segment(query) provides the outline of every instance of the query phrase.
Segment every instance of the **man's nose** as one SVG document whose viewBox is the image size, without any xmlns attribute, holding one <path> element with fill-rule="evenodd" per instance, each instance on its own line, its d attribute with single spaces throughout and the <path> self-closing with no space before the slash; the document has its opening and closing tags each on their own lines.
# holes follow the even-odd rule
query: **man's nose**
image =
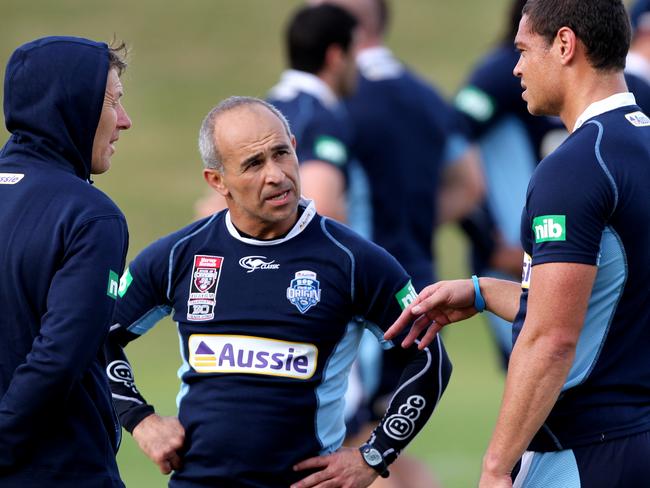
<svg viewBox="0 0 650 488">
<path fill-rule="evenodd" d="M 118 119 L 117 124 L 119 129 L 122 130 L 126 130 L 131 128 L 132 126 L 132 122 L 124 108 L 120 106 L 120 108 L 118 112 Z"/>
</svg>

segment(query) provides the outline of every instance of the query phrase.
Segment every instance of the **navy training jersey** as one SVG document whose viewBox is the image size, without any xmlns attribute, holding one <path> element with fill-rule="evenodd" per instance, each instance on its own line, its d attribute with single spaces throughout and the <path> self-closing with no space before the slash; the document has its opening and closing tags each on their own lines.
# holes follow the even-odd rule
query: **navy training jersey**
<svg viewBox="0 0 650 488">
<path fill-rule="evenodd" d="M 416 288 L 420 289 L 434 281 L 433 268 L 432 241 L 437 215 L 436 197 L 442 170 L 447 162 L 455 159 L 468 148 L 466 140 L 458 134 L 455 116 L 449 106 L 433 87 L 410 71 L 383 46 L 362 50 L 357 59 L 360 75 L 357 92 L 346 100 L 346 106 L 354 129 L 352 151 L 363 169 L 367 178 L 370 206 L 372 213 L 369 237 L 396 257 L 412 277 Z"/>
<path fill-rule="evenodd" d="M 559 398 L 546 421 L 531 443 L 530 451 L 559 450 L 650 430 L 650 334 L 650 234 L 647 224 L 650 220 L 650 120 L 635 104 L 632 94 L 618 94 L 590 106 L 577 124 L 577 128 L 559 148 L 540 163 L 531 180 L 521 221 L 522 245 L 526 253 L 520 309 L 513 326 L 513 337 L 515 341 L 524 323 L 531 266 L 552 262 L 584 263 L 598 268 L 573 364 Z"/>
<path fill-rule="evenodd" d="M 332 452 L 341 446 L 344 437 L 343 400 L 349 369 L 365 326 L 379 337 L 416 294 L 407 275 L 391 255 L 334 221 L 318 216 L 311 202 L 287 236 L 273 241 L 260 241 L 240 236 L 226 210 L 151 244 L 131 263 L 122 281 L 111 341 L 123 344 L 147 332 L 162 317 L 170 312 L 177 323 L 183 361 L 179 373 L 183 385 L 178 396 L 179 418 L 187 433 L 182 469 L 173 474 L 170 487 L 206 486 L 285 487 L 307 475 L 293 472 L 292 465 L 311 456 Z M 374 445 L 392 460 L 426 422 L 447 381 L 451 369 L 440 341 L 422 353 L 411 347 L 411 360 L 385 418 L 373 437 Z M 136 392 L 127 363 L 113 354 L 108 368 L 118 412 L 129 430 L 144 416 L 141 411 L 135 421 L 130 417 L 145 402 Z"/>
</svg>

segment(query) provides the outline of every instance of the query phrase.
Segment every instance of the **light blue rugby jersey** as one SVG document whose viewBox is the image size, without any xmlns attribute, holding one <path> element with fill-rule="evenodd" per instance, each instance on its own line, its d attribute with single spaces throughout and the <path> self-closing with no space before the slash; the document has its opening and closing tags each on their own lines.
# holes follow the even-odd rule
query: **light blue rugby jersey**
<svg viewBox="0 0 650 488">
<path fill-rule="evenodd" d="M 531 180 L 521 223 L 522 246 L 527 254 L 520 309 L 514 324 L 515 341 L 525 321 L 530 266 L 553 262 L 570 262 L 596 265 L 598 269 L 575 359 L 559 399 L 530 446 L 533 451 L 559 450 L 650 430 L 650 251 L 650 120 L 635 104 L 632 94 L 618 94 L 590 106 L 577 123 L 578 127 L 560 147 L 540 163 Z"/>
</svg>

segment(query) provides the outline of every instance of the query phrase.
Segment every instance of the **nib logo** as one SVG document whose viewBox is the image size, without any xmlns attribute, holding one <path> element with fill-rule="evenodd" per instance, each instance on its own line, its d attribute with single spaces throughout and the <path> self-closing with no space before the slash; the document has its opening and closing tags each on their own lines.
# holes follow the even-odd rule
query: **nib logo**
<svg viewBox="0 0 650 488">
<path fill-rule="evenodd" d="M 566 216 L 562 215 L 547 215 L 534 218 L 533 221 L 533 231 L 535 234 L 535 242 L 538 243 L 550 241 L 566 241 Z"/>
</svg>

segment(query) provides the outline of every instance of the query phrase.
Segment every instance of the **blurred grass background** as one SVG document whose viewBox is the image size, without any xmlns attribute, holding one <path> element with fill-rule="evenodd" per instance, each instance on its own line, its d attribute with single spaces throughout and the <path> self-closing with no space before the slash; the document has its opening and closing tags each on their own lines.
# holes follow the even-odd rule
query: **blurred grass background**
<svg viewBox="0 0 650 488">
<path fill-rule="evenodd" d="M 287 18 L 301 0 L 189 0 L 182 2 L 143 0 L 138 1 L 0 0 L 3 14 L 0 23 L 0 75 L 13 49 L 27 40 L 46 35 L 76 35 L 100 40 L 125 39 L 132 48 L 131 64 L 123 79 L 126 94 L 123 102 L 135 125 L 121 137 L 110 173 L 96 178 L 96 184 L 115 200 L 128 218 L 131 236 L 130 259 L 150 241 L 188 223 L 193 217 L 193 203 L 204 191 L 196 140 L 199 124 L 209 109 L 223 98 L 233 94 L 263 96 L 276 81 L 284 65 L 282 35 Z M 486 328 L 479 318 L 447 331 L 445 341 L 455 367 L 452 381 L 438 409 L 424 431 L 408 450 L 428 462 L 446 488 L 463 488 L 476 484 L 483 452 L 495 420 L 502 387 L 502 376 Z M 479 57 L 494 44 L 501 32 L 508 0 L 444 0 L 392 0 L 393 20 L 387 42 L 398 56 L 451 96 Z M 179 386 L 176 371 L 180 364 L 176 325 L 165 319 L 145 338 L 127 348 L 143 393 L 161 414 L 172 415 L 176 413 L 175 398 Z M 166 487 L 166 480 L 125 433 L 118 460 L 127 487 Z M 465 243 L 455 228 L 444 228 L 437 236 L 436 243 L 441 277 L 467 276 Z M 0 137 L 4 140 L 7 134 L 2 127 Z"/>
</svg>

